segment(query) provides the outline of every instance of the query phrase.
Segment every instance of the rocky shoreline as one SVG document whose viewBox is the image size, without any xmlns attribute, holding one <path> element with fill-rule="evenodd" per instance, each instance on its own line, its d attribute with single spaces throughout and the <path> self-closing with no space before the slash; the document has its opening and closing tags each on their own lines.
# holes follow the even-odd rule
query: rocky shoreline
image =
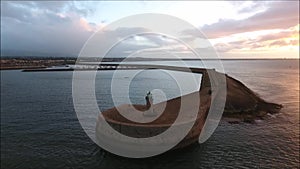
<svg viewBox="0 0 300 169">
<path fill-rule="evenodd" d="M 269 115 L 275 114 L 279 112 L 283 106 L 279 104 L 275 103 L 267 102 L 241 82 L 227 75 L 226 74 L 227 90 L 227 94 L 225 108 L 223 115 L 223 117 L 233 123 L 238 123 L 236 121 L 249 123 L 253 123 L 257 120 L 263 120 Z M 237 119 L 239 120 L 232 120 Z"/>
</svg>

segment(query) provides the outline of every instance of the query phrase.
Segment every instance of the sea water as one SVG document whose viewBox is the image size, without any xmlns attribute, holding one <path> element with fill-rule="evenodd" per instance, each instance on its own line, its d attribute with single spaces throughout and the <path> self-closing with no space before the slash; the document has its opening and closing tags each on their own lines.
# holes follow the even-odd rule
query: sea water
<svg viewBox="0 0 300 169">
<path fill-rule="evenodd" d="M 18 70 L 1 71 L 1 168 L 102 168 L 106 169 L 113 168 L 176 168 L 185 169 L 202 168 L 299 168 L 299 60 L 224 60 L 223 64 L 225 73 L 241 81 L 267 101 L 278 103 L 284 106 L 280 113 L 253 124 L 242 123 L 233 125 L 222 120 L 212 136 L 203 144 L 190 146 L 185 149 L 145 159 L 132 159 L 116 156 L 101 149 L 90 139 L 82 128 L 78 120 L 73 106 L 72 91 L 72 72 L 22 72 Z M 137 104 L 145 104 L 145 95 L 148 90 L 159 89 L 161 95 L 156 98 L 157 102 L 172 98 L 195 91 L 197 87 L 184 87 L 180 93 L 178 84 L 167 72 L 158 70 L 141 71 L 132 79 L 125 73 L 117 79 L 116 83 L 122 83 L 130 80 L 129 93 L 130 102 Z M 127 89 L 112 89 L 111 84 L 114 71 L 103 71 L 97 73 L 95 85 L 97 102 L 101 111 L 122 103 L 122 98 Z M 151 62 L 151 64 L 178 65 L 176 61 L 161 62 Z M 115 104 L 111 94 L 111 90 L 116 90 L 119 101 Z M 202 64 L 197 61 L 186 61 L 190 66 L 197 67 Z M 200 83 L 201 76 L 195 76 L 200 80 L 196 83 Z"/>
</svg>

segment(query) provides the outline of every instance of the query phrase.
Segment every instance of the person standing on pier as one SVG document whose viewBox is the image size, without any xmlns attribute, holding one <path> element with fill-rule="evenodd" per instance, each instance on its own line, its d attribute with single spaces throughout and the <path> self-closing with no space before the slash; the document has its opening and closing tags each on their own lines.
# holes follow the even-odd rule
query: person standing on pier
<svg viewBox="0 0 300 169">
<path fill-rule="evenodd" d="M 146 106 L 148 110 L 153 104 L 153 99 L 152 94 L 149 90 L 145 98 L 146 100 Z"/>
<path fill-rule="evenodd" d="M 156 113 L 154 111 L 153 104 L 153 100 L 152 93 L 149 91 L 146 96 L 145 98 L 146 100 L 146 106 L 147 110 L 143 113 L 145 116 L 156 116 Z"/>
</svg>

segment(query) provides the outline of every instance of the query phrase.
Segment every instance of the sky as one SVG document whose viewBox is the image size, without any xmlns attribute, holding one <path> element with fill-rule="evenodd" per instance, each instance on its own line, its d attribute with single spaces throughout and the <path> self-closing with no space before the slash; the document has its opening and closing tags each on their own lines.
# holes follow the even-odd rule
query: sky
<svg viewBox="0 0 300 169">
<path fill-rule="evenodd" d="M 95 32 L 100 31 L 108 25 L 124 17 L 136 14 L 151 13 L 157 13 L 166 14 L 180 18 L 192 24 L 203 32 L 218 53 L 221 58 L 299 58 L 299 1 L 197 1 L 133 1 L 131 2 L 121 1 L 20 1 L 1 1 L 1 56 L 8 55 L 32 55 L 55 56 L 77 56 L 85 43 Z M 156 37 L 139 37 L 133 42 L 129 40 L 116 50 L 112 52 L 111 56 L 116 57 L 122 56 L 129 50 L 133 50 L 158 49 L 162 44 L 157 42 L 163 40 Z M 128 29 L 120 29 L 120 31 L 133 31 Z M 193 31 L 186 31 L 193 36 Z M 119 52 L 122 49 L 127 51 Z"/>
</svg>

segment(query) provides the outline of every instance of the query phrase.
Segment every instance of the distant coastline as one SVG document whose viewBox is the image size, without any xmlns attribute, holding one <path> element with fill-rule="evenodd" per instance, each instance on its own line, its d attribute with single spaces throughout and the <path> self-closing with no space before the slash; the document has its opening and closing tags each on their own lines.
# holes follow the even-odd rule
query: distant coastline
<svg viewBox="0 0 300 169">
<path fill-rule="evenodd" d="M 29 57 L 23 56 L 24 57 L 18 56 L 1 56 L 0 63 L 1 63 L 0 70 L 4 70 L 25 69 L 45 68 L 47 67 L 56 66 L 73 65 L 78 61 L 77 58 L 75 57 L 51 57 L 27 56 Z M 178 61 L 182 60 L 187 61 L 213 60 L 217 60 L 215 59 L 211 59 L 203 58 L 205 59 L 191 58 L 178 59 L 168 58 L 126 58 L 126 62 L 147 61 Z M 79 60 L 81 62 L 120 62 L 124 61 L 125 58 L 103 58 L 87 57 Z M 266 58 L 262 59 L 254 58 L 239 59 L 233 58 L 228 58 L 220 60 L 300 60 L 296 58 L 286 58 L 278 59 Z"/>
</svg>

